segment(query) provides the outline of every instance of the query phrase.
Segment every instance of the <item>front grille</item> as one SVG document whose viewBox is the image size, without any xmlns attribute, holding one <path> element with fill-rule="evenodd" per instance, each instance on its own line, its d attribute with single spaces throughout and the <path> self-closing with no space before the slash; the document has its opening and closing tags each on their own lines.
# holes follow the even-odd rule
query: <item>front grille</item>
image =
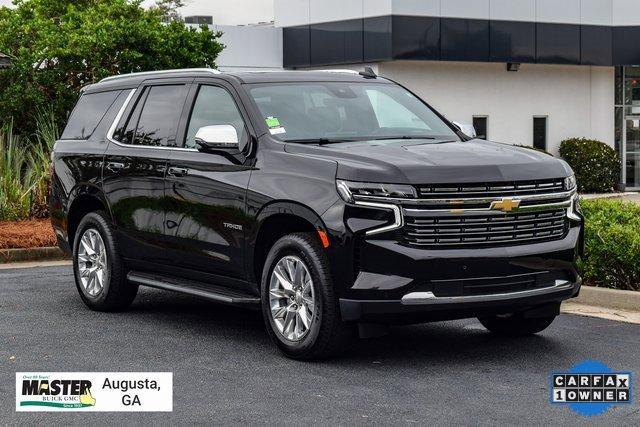
<svg viewBox="0 0 640 427">
<path fill-rule="evenodd" d="M 419 196 L 424 199 L 447 198 L 453 198 L 458 199 L 492 197 L 498 196 L 502 197 L 541 194 L 546 194 L 562 192 L 564 189 L 563 179 L 547 179 L 541 180 L 497 182 L 487 183 L 473 183 L 456 185 L 444 184 L 418 186 Z"/>
<path fill-rule="evenodd" d="M 559 239 L 565 235 L 568 225 L 565 208 L 553 210 L 525 213 L 509 213 L 499 214 L 493 213 L 466 215 L 462 216 L 405 217 L 405 225 L 402 230 L 402 239 L 405 244 L 422 247 L 431 246 L 466 246 L 470 245 L 483 246 L 494 246 L 533 243 Z"/>
</svg>

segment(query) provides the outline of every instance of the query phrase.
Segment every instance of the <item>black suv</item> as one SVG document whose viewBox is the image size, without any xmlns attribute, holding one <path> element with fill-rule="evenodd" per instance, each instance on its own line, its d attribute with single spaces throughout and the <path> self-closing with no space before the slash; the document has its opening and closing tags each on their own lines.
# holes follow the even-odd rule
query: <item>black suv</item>
<svg viewBox="0 0 640 427">
<path fill-rule="evenodd" d="M 544 330 L 558 314 L 560 302 L 578 294 L 581 281 L 575 263 L 582 247 L 582 224 L 573 172 L 565 162 L 542 152 L 469 138 L 409 90 L 370 72 L 323 71 L 220 73 L 209 68 L 117 75 L 85 88 L 54 151 L 51 201 L 52 220 L 60 247 L 72 254 L 76 284 L 82 299 L 91 309 L 109 311 L 123 309 L 133 301 L 139 285 L 186 293 L 224 303 L 261 308 L 268 333 L 287 356 L 304 359 L 326 357 L 343 348 L 358 329 L 362 335 L 377 325 L 475 317 L 490 331 L 506 335 L 532 334 Z"/>
</svg>

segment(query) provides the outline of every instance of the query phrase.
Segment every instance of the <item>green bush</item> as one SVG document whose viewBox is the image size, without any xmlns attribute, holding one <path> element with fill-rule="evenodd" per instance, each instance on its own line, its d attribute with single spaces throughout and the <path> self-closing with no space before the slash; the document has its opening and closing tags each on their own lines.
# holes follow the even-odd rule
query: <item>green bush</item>
<svg viewBox="0 0 640 427">
<path fill-rule="evenodd" d="M 586 284 L 595 286 L 628 290 L 640 291 L 640 205 L 616 200 L 601 199 L 580 201 L 585 218 L 585 253 L 581 264 L 583 277 Z"/>
<path fill-rule="evenodd" d="M 565 159 L 572 168 L 576 176 L 579 191 L 584 192 L 612 192 L 620 181 L 621 163 L 614 149 L 602 142 L 583 138 L 572 138 L 562 141 L 559 150 L 560 156 Z"/>
</svg>

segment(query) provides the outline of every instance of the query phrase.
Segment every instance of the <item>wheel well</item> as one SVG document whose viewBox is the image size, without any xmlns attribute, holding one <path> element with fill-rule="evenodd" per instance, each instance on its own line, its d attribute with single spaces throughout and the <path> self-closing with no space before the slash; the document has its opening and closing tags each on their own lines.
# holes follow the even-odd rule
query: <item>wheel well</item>
<svg viewBox="0 0 640 427">
<path fill-rule="evenodd" d="M 254 273 L 258 286 L 260 286 L 261 276 L 264 265 L 268 252 L 275 242 L 284 236 L 292 233 L 301 232 L 308 232 L 315 233 L 316 229 L 312 223 L 301 217 L 290 214 L 277 214 L 266 219 L 259 230 L 254 251 Z"/>
<path fill-rule="evenodd" d="M 85 195 L 83 195 L 76 198 L 72 204 L 68 214 L 67 233 L 70 247 L 73 249 L 73 240 L 75 237 L 76 230 L 80 222 L 88 213 L 100 210 L 106 210 L 104 204 L 96 197 Z"/>
</svg>

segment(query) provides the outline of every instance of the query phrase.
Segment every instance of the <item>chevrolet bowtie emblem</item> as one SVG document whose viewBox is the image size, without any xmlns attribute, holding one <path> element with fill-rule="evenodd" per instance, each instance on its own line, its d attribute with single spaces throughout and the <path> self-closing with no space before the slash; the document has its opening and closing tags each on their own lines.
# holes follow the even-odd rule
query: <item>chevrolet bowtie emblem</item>
<svg viewBox="0 0 640 427">
<path fill-rule="evenodd" d="M 518 208 L 520 204 L 520 200 L 515 200 L 511 198 L 502 198 L 502 201 L 495 201 L 491 203 L 490 210 L 500 210 L 504 212 L 509 212 L 513 210 Z"/>
</svg>

